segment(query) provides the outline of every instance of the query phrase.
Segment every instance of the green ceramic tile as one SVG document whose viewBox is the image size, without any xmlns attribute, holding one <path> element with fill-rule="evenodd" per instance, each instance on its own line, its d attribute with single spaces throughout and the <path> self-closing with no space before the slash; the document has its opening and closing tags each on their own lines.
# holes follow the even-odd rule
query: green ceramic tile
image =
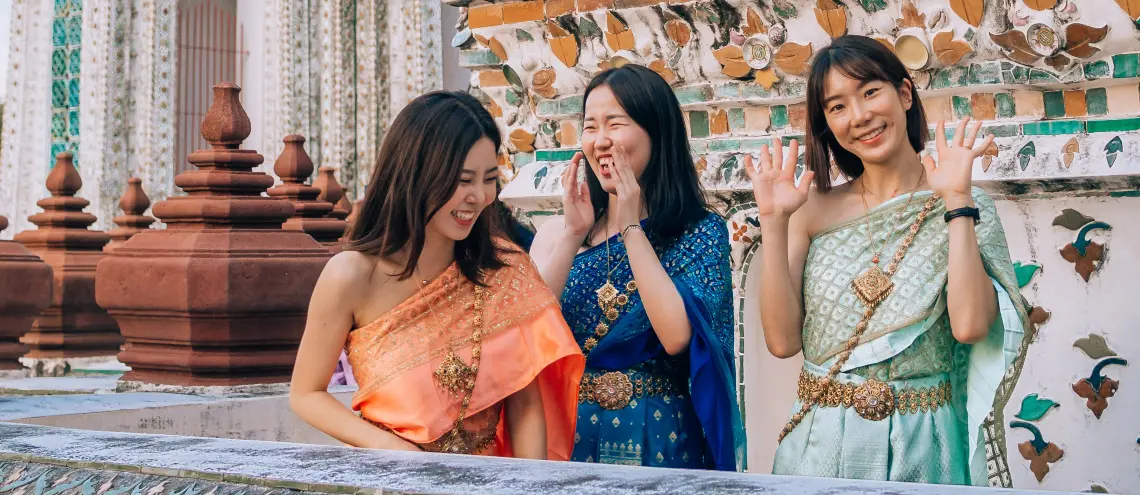
<svg viewBox="0 0 1140 495">
<path fill-rule="evenodd" d="M 797 98 L 806 96 L 806 88 L 807 90 L 806 80 L 793 80 L 784 82 L 782 87 L 780 89 L 780 94 L 785 97 L 790 98 Z"/>
<path fill-rule="evenodd" d="M 699 85 L 680 88 L 675 91 L 675 95 L 681 105 L 689 105 L 707 102 L 713 98 L 713 91 L 710 85 Z"/>
<path fill-rule="evenodd" d="M 1132 190 L 1128 191 L 1115 191 L 1109 193 L 1110 197 L 1140 197 L 1140 190 Z"/>
<path fill-rule="evenodd" d="M 731 108 L 728 112 L 729 126 L 731 131 L 736 131 L 743 130 L 745 127 L 744 108 Z"/>
<path fill-rule="evenodd" d="M 1085 130 L 1085 121 L 1067 120 L 1065 121 L 1044 121 L 1027 123 L 1022 125 L 1023 134 L 1028 135 L 1063 135 L 1083 133 Z"/>
<path fill-rule="evenodd" d="M 459 65 L 463 67 L 492 66 L 501 64 L 502 60 L 489 50 L 465 50 L 460 52 L 459 61 Z"/>
<path fill-rule="evenodd" d="M 996 137 L 1011 137 L 1020 135 L 1021 127 L 1017 124 L 1007 124 L 1003 125 L 986 126 L 980 131 L 984 134 L 992 134 Z"/>
<path fill-rule="evenodd" d="M 582 95 L 577 95 L 559 99 L 559 109 L 563 114 L 570 115 L 576 115 L 581 113 L 583 108 L 584 102 Z"/>
<path fill-rule="evenodd" d="M 970 65 L 969 80 L 970 85 L 995 84 L 999 84 L 1002 82 L 1001 73 L 1001 65 L 997 62 L 990 62 L 988 63 L 974 64 Z"/>
<path fill-rule="evenodd" d="M 68 132 L 70 136 L 74 137 L 78 137 L 80 133 L 80 115 L 78 110 L 69 110 L 68 115 Z"/>
<path fill-rule="evenodd" d="M 709 127 L 709 119 L 708 112 L 704 111 L 688 111 L 690 127 L 690 136 L 693 138 L 704 138 L 708 137 L 710 132 Z"/>
<path fill-rule="evenodd" d="M 741 93 L 741 83 L 728 83 L 726 84 L 719 85 L 714 88 L 714 96 L 718 99 L 736 99 L 740 97 Z"/>
<path fill-rule="evenodd" d="M 768 98 L 772 96 L 772 92 L 769 90 L 758 84 L 745 84 L 740 89 L 741 93 L 740 96 L 745 99 L 762 98 Z M 790 82 L 784 85 L 781 89 L 783 94 L 789 97 L 794 97 L 794 92 Z"/>
<path fill-rule="evenodd" d="M 1023 84 L 1029 81 L 1029 68 L 1018 65 L 1015 66 L 1007 72 L 1003 71 L 1003 82 L 1010 84 Z"/>
<path fill-rule="evenodd" d="M 1140 130 L 1140 118 L 1126 118 L 1122 119 L 1090 120 L 1087 123 L 1087 128 L 1089 133 L 1111 132 L 1120 132 Z"/>
<path fill-rule="evenodd" d="M 859 0 L 859 2 L 867 12 L 872 13 L 885 9 L 887 6 L 886 0 Z"/>
<path fill-rule="evenodd" d="M 995 96 L 995 102 L 998 118 L 1011 118 L 1015 116 L 1015 105 L 1013 96 L 1009 93 L 997 93 Z"/>
<path fill-rule="evenodd" d="M 70 51 L 66 71 L 71 75 L 80 75 L 81 59 L 81 51 L 79 47 L 75 47 Z"/>
<path fill-rule="evenodd" d="M 770 120 L 772 129 L 779 129 L 788 126 L 789 122 L 787 107 L 784 105 L 776 105 L 770 107 Z"/>
<path fill-rule="evenodd" d="M 1085 81 L 1085 77 L 1083 67 L 1083 65 L 1077 64 L 1059 77 L 1060 82 L 1068 84 L 1081 82 Z"/>
<path fill-rule="evenodd" d="M 1085 78 L 1089 80 L 1093 80 L 1111 77 L 1111 70 L 1107 61 L 1099 60 L 1100 61 L 1089 62 L 1084 65 L 1084 70 Z"/>
<path fill-rule="evenodd" d="M 1065 109 L 1063 93 L 1064 92 L 1058 91 L 1043 92 L 1045 114 L 1046 118 L 1057 118 L 1065 116 Z"/>
<path fill-rule="evenodd" d="M 1140 73 L 1140 54 L 1134 53 L 1122 54 L 1113 55 L 1113 78 L 1124 78 L 1137 77 Z"/>
<path fill-rule="evenodd" d="M 67 45 L 81 45 L 82 23 L 82 16 L 78 15 L 71 15 L 67 20 Z"/>
<path fill-rule="evenodd" d="M 933 77 L 932 86 L 933 89 L 942 89 L 967 86 L 969 69 L 965 67 L 954 66 L 938 70 Z"/>
<path fill-rule="evenodd" d="M 781 137 L 781 141 L 784 146 L 789 145 L 794 138 L 800 145 L 802 149 L 804 142 L 804 135 L 787 135 Z"/>
<path fill-rule="evenodd" d="M 1104 115 L 1108 113 L 1106 93 L 1106 88 L 1089 88 L 1085 93 L 1087 113 L 1090 115 Z"/>
<path fill-rule="evenodd" d="M 542 161 L 555 162 L 564 161 L 568 161 L 573 158 L 574 154 L 581 150 L 575 149 L 550 149 L 546 150 L 537 150 L 535 153 L 535 161 Z"/>
<path fill-rule="evenodd" d="M 57 111 L 52 114 L 51 119 L 51 135 L 53 139 L 63 138 L 66 134 L 67 124 L 67 119 L 63 113 Z"/>
<path fill-rule="evenodd" d="M 80 79 L 77 77 L 73 77 L 67 81 L 68 94 L 67 99 L 67 106 L 73 108 L 79 106 L 80 94 Z"/>
<path fill-rule="evenodd" d="M 771 145 L 772 141 L 770 138 L 749 138 L 739 140 L 741 150 L 759 150 L 764 145 Z"/>
<path fill-rule="evenodd" d="M 972 106 L 970 97 L 954 96 L 952 98 L 953 109 L 956 118 L 960 118 L 969 116 L 972 117 Z"/>
<path fill-rule="evenodd" d="M 559 115 L 559 102 L 556 100 L 540 100 L 537 104 L 537 113 L 539 117 L 549 117 Z"/>
<path fill-rule="evenodd" d="M 57 48 L 53 50 L 51 63 L 52 77 L 62 77 L 66 74 L 68 57 L 67 58 L 66 50 L 62 48 Z"/>
<path fill-rule="evenodd" d="M 53 46 L 58 47 L 66 46 L 67 42 L 66 25 L 65 19 L 59 18 L 53 19 L 52 28 L 52 38 Z"/>
<path fill-rule="evenodd" d="M 712 152 L 723 152 L 740 150 L 741 146 L 740 140 L 728 139 L 723 140 L 714 140 L 709 142 L 708 150 Z"/>
<path fill-rule="evenodd" d="M 1051 72 L 1040 69 L 1031 69 L 1029 77 L 1029 82 L 1034 83 L 1043 83 L 1060 82 L 1059 78 Z"/>
<path fill-rule="evenodd" d="M 54 80 L 51 85 L 52 97 L 52 107 L 66 107 L 68 98 L 67 91 L 67 85 L 65 80 Z"/>
<path fill-rule="evenodd" d="M 697 153 L 704 153 L 708 151 L 709 147 L 707 141 L 703 140 L 697 141 L 690 141 L 690 148 L 692 152 Z"/>
</svg>

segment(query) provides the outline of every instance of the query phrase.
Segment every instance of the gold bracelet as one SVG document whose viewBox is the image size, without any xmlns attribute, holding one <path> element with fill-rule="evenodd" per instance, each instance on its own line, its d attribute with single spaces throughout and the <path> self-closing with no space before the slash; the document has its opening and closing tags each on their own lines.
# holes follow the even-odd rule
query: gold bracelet
<svg viewBox="0 0 1140 495">
<path fill-rule="evenodd" d="M 634 229 L 644 232 L 643 228 L 638 224 L 632 224 L 627 226 L 622 230 L 621 234 L 621 238 L 624 242 L 628 232 L 632 229 Z"/>
</svg>

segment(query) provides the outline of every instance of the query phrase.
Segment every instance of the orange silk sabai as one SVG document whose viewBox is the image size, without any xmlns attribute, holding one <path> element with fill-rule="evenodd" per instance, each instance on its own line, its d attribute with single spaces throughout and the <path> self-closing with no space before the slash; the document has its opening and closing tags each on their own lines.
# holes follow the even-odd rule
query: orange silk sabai
<svg viewBox="0 0 1140 495">
<path fill-rule="evenodd" d="M 453 263 L 440 277 L 423 287 L 422 294 L 410 298 L 375 321 L 349 332 L 347 355 L 360 388 L 353 398 L 353 406 L 363 417 L 418 445 L 430 444 L 450 432 L 461 409 L 461 399 L 440 386 L 432 374 L 446 356 L 449 340 L 459 358 L 470 364 L 471 358 L 475 288 Z M 513 250 L 502 257 L 508 265 L 488 275 L 484 295 L 482 357 L 467 414 L 473 423 L 493 424 L 498 419 L 494 442 L 478 454 L 511 456 L 503 400 L 537 380 L 545 413 L 548 460 L 568 460 L 573 446 L 579 383 L 584 369 L 584 358 L 560 312 L 559 306 L 529 257 Z M 486 421 L 487 414 L 495 415 L 495 408 L 503 409 L 500 417 Z"/>
</svg>

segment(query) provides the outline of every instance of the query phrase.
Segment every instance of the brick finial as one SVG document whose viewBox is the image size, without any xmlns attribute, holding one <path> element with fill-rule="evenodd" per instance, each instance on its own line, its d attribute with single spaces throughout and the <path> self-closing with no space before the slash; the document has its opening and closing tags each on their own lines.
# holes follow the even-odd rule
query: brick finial
<svg viewBox="0 0 1140 495">
<path fill-rule="evenodd" d="M 128 181 L 128 188 L 118 204 L 125 214 L 115 217 L 112 221 L 118 227 L 108 232 L 113 240 L 104 247 L 104 251 L 109 253 L 124 243 L 137 233 L 150 228 L 150 225 L 156 221 L 154 218 L 143 214 L 151 204 L 141 185 L 141 179 L 132 177 Z"/>
<path fill-rule="evenodd" d="M 321 193 L 317 198 L 334 204 L 334 210 L 328 215 L 332 218 L 343 220 L 347 217 L 351 209 L 351 205 L 347 210 L 344 206 L 347 202 L 345 191 L 343 187 L 337 180 L 335 176 L 336 167 L 324 166 L 319 168 L 317 180 L 313 184 L 320 189 Z"/>
<path fill-rule="evenodd" d="M 270 196 L 288 200 L 294 205 L 294 215 L 284 223 L 283 228 L 289 230 L 299 230 L 307 233 L 326 246 L 337 246 L 336 252 L 339 252 L 338 238 L 343 234 L 344 222 L 327 216 L 334 210 L 334 204 L 320 198 L 322 191 L 319 187 L 307 185 L 303 183 L 313 174 L 314 164 L 302 145 L 307 141 L 303 136 L 291 134 L 282 139 L 285 145 L 281 154 L 275 163 L 274 170 L 284 183 L 267 190 Z"/>
<path fill-rule="evenodd" d="M 222 82 L 213 87 L 214 100 L 204 117 L 200 127 L 201 134 L 206 141 L 212 145 L 214 149 L 238 149 L 240 145 L 251 134 L 251 122 L 240 102 L 239 96 L 241 89 L 233 83 L 227 82 Z"/>
<path fill-rule="evenodd" d="M 93 275 L 97 265 L 104 258 L 103 247 L 111 240 L 107 233 L 88 229 L 98 218 L 83 211 L 90 203 L 77 195 L 83 181 L 74 166 L 71 152 L 62 152 L 56 155 L 56 163 L 44 183 L 52 196 L 36 202 L 45 211 L 30 216 L 29 220 L 38 228 L 17 234 L 14 239 L 51 266 L 54 273 L 51 305 L 41 312 L 21 341 L 29 346 L 28 358 L 44 358 L 48 359 L 114 355 L 123 341 L 116 323 L 95 301 Z"/>
<path fill-rule="evenodd" d="M 18 370 L 24 368 L 19 360 L 29 348 L 19 340 L 27 332 L 37 315 L 51 304 L 52 296 L 53 269 L 19 243 L 10 241 L 0 241 L 0 370 Z M 8 228 L 8 219 L 0 214 L 0 232 Z"/>
</svg>

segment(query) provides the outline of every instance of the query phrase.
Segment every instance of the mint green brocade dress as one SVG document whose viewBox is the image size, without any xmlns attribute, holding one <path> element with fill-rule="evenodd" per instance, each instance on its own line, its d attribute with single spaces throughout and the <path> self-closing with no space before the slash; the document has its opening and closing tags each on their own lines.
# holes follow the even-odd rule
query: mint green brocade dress
<svg viewBox="0 0 1140 495">
<path fill-rule="evenodd" d="M 943 202 L 938 199 L 892 279 L 895 289 L 877 308 L 861 340 L 835 380 L 849 390 L 871 379 L 887 383 L 897 399 L 893 413 L 878 421 L 864 418 L 847 402 L 815 406 L 777 448 L 773 474 L 951 484 L 1010 486 L 1001 414 L 1022 367 L 1027 306 L 1020 295 L 1003 230 L 992 200 L 977 187 L 972 193 L 982 216 L 976 230 L 983 261 L 997 294 L 999 314 L 984 341 L 971 345 L 959 344 L 952 335 L 946 305 L 946 291 L 949 242 Z M 803 350 L 805 361 L 801 385 L 824 376 L 843 350 L 865 308 L 852 289 L 852 281 L 870 267 L 874 252 L 886 239 L 880 265 L 884 272 L 931 192 L 917 192 L 908 206 L 906 194 L 870 210 L 868 214 L 817 233 L 812 239 L 805 265 Z M 792 412 L 801 410 L 798 398 Z"/>
</svg>

